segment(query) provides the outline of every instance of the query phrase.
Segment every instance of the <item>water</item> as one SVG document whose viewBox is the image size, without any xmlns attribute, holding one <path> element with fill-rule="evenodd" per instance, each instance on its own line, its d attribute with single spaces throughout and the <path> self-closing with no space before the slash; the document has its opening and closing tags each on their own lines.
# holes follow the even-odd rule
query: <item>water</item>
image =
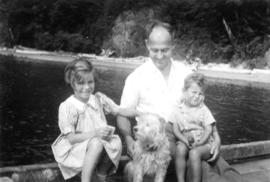
<svg viewBox="0 0 270 182">
<path fill-rule="evenodd" d="M 54 162 L 50 146 L 59 133 L 57 119 L 58 105 L 72 93 L 70 88 L 63 82 L 64 63 L 37 63 L 22 61 L 17 61 L 11 57 L 6 57 L 0 56 L 0 119 L 1 123 L 0 128 L 1 135 L 0 140 L 0 166 L 8 166 L 37 163 Z M 222 140 L 222 144 L 229 144 L 263 140 L 270 139 L 270 87 L 264 87 L 257 88 L 249 86 L 237 86 L 220 81 L 218 82 L 210 82 L 208 86 L 206 98 L 206 103 L 213 113 L 218 122 L 218 127 Z M 125 79 L 129 72 L 121 70 L 99 70 L 99 80 L 96 84 L 96 88 L 111 97 L 118 103 L 120 98 Z M 109 122 L 114 123 L 114 117 L 109 116 Z"/>
</svg>

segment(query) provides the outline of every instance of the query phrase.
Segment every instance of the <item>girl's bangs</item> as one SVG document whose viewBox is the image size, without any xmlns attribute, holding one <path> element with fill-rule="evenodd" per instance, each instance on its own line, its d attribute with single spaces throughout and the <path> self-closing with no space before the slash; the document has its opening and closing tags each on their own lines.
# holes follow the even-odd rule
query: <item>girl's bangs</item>
<svg viewBox="0 0 270 182">
<path fill-rule="evenodd" d="M 92 71 L 88 70 L 82 70 L 75 72 L 74 79 L 75 82 L 83 82 L 85 79 L 87 75 L 92 73 Z"/>
</svg>

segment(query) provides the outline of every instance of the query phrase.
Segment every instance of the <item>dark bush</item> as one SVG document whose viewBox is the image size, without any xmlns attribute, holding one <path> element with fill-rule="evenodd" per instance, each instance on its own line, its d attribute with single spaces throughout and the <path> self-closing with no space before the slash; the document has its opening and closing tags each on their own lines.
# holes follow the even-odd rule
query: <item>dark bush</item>
<svg viewBox="0 0 270 182">
<path fill-rule="evenodd" d="M 49 50 L 59 50 L 92 53 L 99 53 L 102 49 L 114 51 L 116 56 L 131 57 L 142 55 L 147 55 L 144 44 L 146 36 L 145 29 L 150 20 L 157 19 L 168 22 L 174 26 L 176 30 L 176 43 L 175 57 L 199 57 L 205 62 L 242 63 L 243 61 L 252 62 L 256 62 L 256 58 L 264 57 L 265 52 L 269 49 L 270 21 L 270 2 L 267 0 L 222 0 L 218 1 L 200 0 L 191 1 L 189 0 L 139 0 L 135 1 L 125 0 L 106 0 L 102 1 L 90 0 L 0 0 L 0 14 L 7 18 L 0 18 L 0 33 L 5 37 L 0 40 L 2 45 L 21 45 Z M 255 66 L 260 63 L 254 63 Z"/>
</svg>

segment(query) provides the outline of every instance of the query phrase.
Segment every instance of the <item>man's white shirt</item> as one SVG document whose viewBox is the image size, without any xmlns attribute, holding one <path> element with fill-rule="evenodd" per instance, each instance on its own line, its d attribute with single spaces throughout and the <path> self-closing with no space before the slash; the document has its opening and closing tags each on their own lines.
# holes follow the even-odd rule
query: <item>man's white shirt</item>
<svg viewBox="0 0 270 182">
<path fill-rule="evenodd" d="M 191 68 L 178 61 L 171 60 L 172 62 L 169 75 L 167 82 L 164 77 L 158 68 L 154 65 L 153 61 L 149 57 L 149 60 L 145 63 L 136 69 L 127 77 L 123 91 L 121 99 L 121 107 L 136 108 L 139 112 L 148 113 L 153 113 L 158 115 L 162 117 L 167 121 L 174 107 L 178 105 L 181 99 L 183 90 L 184 80 L 188 74 L 192 73 Z"/>
</svg>

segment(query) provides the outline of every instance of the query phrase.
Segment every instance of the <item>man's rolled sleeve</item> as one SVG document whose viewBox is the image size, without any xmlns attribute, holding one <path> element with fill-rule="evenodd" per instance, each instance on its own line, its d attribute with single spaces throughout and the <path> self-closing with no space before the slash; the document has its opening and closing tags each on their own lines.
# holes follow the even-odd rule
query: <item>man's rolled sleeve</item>
<svg viewBox="0 0 270 182">
<path fill-rule="evenodd" d="M 120 106 L 124 108 L 136 108 L 139 100 L 139 87 L 138 82 L 136 78 L 134 78 L 134 75 L 129 75 L 131 76 L 127 77 L 123 91 L 122 95 L 121 100 Z"/>
</svg>

